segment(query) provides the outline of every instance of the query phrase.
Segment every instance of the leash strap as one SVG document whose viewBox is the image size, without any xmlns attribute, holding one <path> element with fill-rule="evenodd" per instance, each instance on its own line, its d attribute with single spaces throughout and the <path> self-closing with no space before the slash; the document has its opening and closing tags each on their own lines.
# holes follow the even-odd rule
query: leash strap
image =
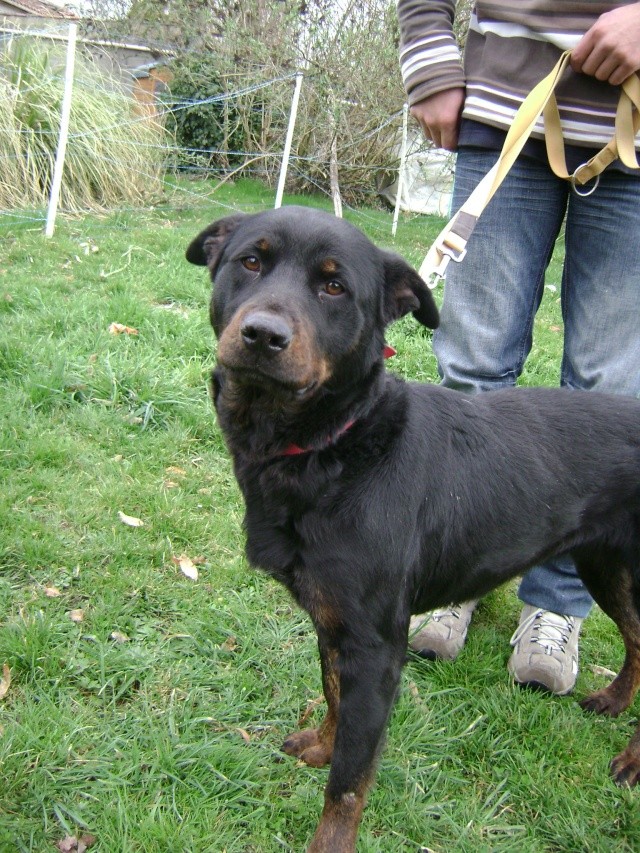
<svg viewBox="0 0 640 853">
<path fill-rule="evenodd" d="M 555 93 L 555 89 L 569 63 L 571 51 L 565 51 L 549 74 L 534 87 L 518 109 L 507 135 L 498 161 L 480 182 L 468 199 L 440 233 L 429 250 L 418 272 L 430 288 L 435 287 L 438 279 L 443 277 L 449 261 L 461 262 L 466 254 L 466 245 L 482 212 L 497 190 L 520 153 L 539 117 L 543 113 L 545 124 L 545 141 L 550 165 L 556 176 L 570 181 L 575 191 L 595 178 L 595 184 L 581 194 L 588 195 L 595 190 L 600 173 L 617 157 L 629 168 L 640 169 L 635 150 L 635 136 L 640 128 L 640 78 L 634 73 L 623 82 L 616 113 L 614 136 L 605 147 L 587 162 L 579 166 L 572 175 L 568 173 L 560 119 Z"/>
</svg>

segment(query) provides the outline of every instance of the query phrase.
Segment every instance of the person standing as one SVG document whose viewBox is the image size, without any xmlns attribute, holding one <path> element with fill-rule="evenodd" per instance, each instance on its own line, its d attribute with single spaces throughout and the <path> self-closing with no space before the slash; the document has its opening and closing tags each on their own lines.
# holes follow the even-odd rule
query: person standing
<svg viewBox="0 0 640 853">
<path fill-rule="evenodd" d="M 533 322 L 543 293 L 545 272 L 564 222 L 565 255 L 561 291 L 564 337 L 560 384 L 576 391 L 594 390 L 640 396 L 640 173 L 616 160 L 600 175 L 597 185 L 576 186 L 555 176 L 547 161 L 542 116 L 509 173 L 479 220 L 462 263 L 448 265 L 439 330 L 434 335 L 434 348 L 443 385 L 469 394 L 515 385 L 532 344 Z M 525 0 L 518 2 L 476 0 L 471 16 L 462 60 L 454 34 L 455 0 L 397 0 L 401 37 L 401 70 L 412 114 L 434 146 L 457 152 L 452 208 L 457 210 L 496 161 L 517 110 L 529 91 L 553 68 L 563 50 L 572 49 L 570 64 L 556 91 L 570 174 L 611 140 L 621 83 L 640 68 L 640 2 L 574 2 L 570 0 Z M 573 689 L 578 671 L 578 642 L 581 626 L 593 603 L 568 557 L 534 566 L 523 578 L 517 593 L 523 605 L 508 667 L 516 682 L 564 695 Z M 413 618 L 409 644 L 424 657 L 454 659 L 464 644 L 475 601 Z"/>
</svg>

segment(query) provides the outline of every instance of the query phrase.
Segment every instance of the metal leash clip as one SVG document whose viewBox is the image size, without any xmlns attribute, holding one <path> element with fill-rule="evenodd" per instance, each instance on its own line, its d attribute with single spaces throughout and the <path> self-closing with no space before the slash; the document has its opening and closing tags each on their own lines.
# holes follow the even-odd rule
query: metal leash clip
<svg viewBox="0 0 640 853">
<path fill-rule="evenodd" d="M 452 261 L 459 263 L 466 257 L 466 248 L 461 249 L 457 249 L 442 242 L 439 246 L 436 242 L 425 258 L 420 268 L 419 273 L 427 285 L 428 289 L 435 289 L 440 279 L 444 279 L 447 266 Z"/>
</svg>

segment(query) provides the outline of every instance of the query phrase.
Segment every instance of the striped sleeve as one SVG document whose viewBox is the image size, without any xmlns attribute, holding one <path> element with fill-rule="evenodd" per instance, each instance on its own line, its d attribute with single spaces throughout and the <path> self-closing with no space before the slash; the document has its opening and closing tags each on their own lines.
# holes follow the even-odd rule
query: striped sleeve
<svg viewBox="0 0 640 853">
<path fill-rule="evenodd" d="M 460 53 L 453 32 L 453 22 L 455 11 L 455 0 L 398 0 L 398 16 L 401 34 L 400 57 L 401 71 L 409 103 L 413 104 L 440 91 L 465 86 Z"/>
<path fill-rule="evenodd" d="M 636 3 L 640 0 L 476 0 L 470 19 L 462 65 L 453 29 L 456 0 L 397 0 L 401 37 L 401 66 L 404 83 L 410 105 L 449 88 L 465 87 L 463 117 L 503 129 L 509 128 L 518 109 L 529 91 L 552 69 L 563 50 L 573 48 L 601 15 L 615 8 Z M 619 89 L 589 75 L 575 73 L 568 69 L 556 90 L 563 133 L 566 141 L 580 146 L 593 147 L 606 144 L 613 134 Z M 533 130 L 533 137 L 544 137 L 544 123 L 541 117 Z"/>
</svg>

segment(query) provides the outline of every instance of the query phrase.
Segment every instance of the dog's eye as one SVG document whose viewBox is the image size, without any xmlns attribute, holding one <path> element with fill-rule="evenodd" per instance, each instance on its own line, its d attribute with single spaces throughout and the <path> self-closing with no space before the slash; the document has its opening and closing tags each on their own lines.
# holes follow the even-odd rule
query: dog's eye
<svg viewBox="0 0 640 853">
<path fill-rule="evenodd" d="M 252 272 L 259 272 L 261 268 L 260 260 L 255 256 L 247 256 L 241 260 L 244 267 L 248 270 Z"/>
<path fill-rule="evenodd" d="M 331 296 L 338 296 L 343 294 L 345 290 L 342 284 L 337 281 L 333 280 L 325 283 L 324 286 L 324 292 Z"/>
</svg>

